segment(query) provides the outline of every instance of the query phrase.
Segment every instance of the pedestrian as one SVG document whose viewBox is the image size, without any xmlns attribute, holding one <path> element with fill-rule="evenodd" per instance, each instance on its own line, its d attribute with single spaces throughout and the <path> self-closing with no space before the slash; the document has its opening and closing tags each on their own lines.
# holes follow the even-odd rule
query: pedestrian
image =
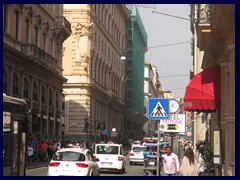
<svg viewBox="0 0 240 180">
<path fill-rule="evenodd" d="M 193 153 L 192 147 L 191 149 L 190 147 L 186 149 L 180 168 L 180 174 L 183 176 L 198 176 L 198 164 L 197 160 L 194 155 L 194 151 Z"/>
<path fill-rule="evenodd" d="M 31 143 L 30 145 L 29 143 L 28 148 L 28 164 L 30 165 L 33 161 L 34 150 Z"/>
<path fill-rule="evenodd" d="M 166 146 L 165 148 L 166 154 L 163 155 L 162 158 L 163 169 L 166 176 L 173 176 L 178 175 L 179 171 L 179 161 L 178 156 L 174 153 L 172 151 L 172 147 L 170 146 Z"/>
<path fill-rule="evenodd" d="M 144 157 L 144 167 L 148 167 L 149 161 L 150 158 L 147 156 L 151 154 L 150 149 L 150 148 L 148 145 L 147 147 L 143 153 Z"/>
</svg>

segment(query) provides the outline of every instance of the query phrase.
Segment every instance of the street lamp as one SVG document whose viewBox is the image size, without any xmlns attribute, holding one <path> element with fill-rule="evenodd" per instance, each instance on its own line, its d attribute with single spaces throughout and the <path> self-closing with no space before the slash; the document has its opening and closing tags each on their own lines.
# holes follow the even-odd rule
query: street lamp
<svg viewBox="0 0 240 180">
<path fill-rule="evenodd" d="M 126 60 L 126 56 L 123 54 L 120 59 L 122 60 Z"/>
</svg>

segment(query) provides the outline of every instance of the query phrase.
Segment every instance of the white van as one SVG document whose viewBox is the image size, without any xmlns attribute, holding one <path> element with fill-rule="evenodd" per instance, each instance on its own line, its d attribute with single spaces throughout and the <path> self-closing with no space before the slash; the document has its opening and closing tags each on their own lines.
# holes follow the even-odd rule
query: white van
<svg viewBox="0 0 240 180">
<path fill-rule="evenodd" d="M 120 173 L 124 173 L 126 168 L 126 157 L 127 153 L 123 148 L 122 144 L 97 144 L 96 143 L 95 148 L 94 156 L 99 159 L 99 162 L 97 162 L 100 169 L 100 171 L 117 171 Z"/>
</svg>

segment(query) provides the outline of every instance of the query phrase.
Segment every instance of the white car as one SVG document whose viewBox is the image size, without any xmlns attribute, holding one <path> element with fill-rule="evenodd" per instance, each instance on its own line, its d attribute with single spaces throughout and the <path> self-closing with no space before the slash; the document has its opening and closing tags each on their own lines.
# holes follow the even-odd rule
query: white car
<svg viewBox="0 0 240 180">
<path fill-rule="evenodd" d="M 138 145 L 133 145 L 129 154 L 129 164 L 131 165 L 135 163 L 143 163 L 144 161 L 144 157 L 143 153 L 146 149 L 148 147 L 144 146 Z"/>
<path fill-rule="evenodd" d="M 91 151 L 87 149 L 75 148 L 63 148 L 54 153 L 54 154 L 49 164 L 48 169 L 48 176 L 99 176 L 100 174 L 100 170 L 97 163 L 99 160 L 94 157 Z"/>
<path fill-rule="evenodd" d="M 94 154 L 97 159 L 99 159 L 99 162 L 97 162 L 100 169 L 100 171 L 117 171 L 120 173 L 124 173 L 126 168 L 126 157 L 127 153 L 123 148 L 122 144 L 96 144 L 95 147 L 95 154 Z"/>
</svg>

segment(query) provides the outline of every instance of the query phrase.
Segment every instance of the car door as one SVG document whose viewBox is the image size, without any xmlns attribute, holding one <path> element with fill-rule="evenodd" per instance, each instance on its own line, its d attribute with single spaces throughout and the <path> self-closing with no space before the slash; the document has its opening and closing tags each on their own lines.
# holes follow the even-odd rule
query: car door
<svg viewBox="0 0 240 180">
<path fill-rule="evenodd" d="M 96 161 L 95 160 L 94 156 L 89 150 L 86 155 L 87 155 L 89 162 L 90 165 L 91 163 L 91 167 L 93 174 L 93 176 L 97 176 L 99 173 L 99 168 Z"/>
<path fill-rule="evenodd" d="M 122 148 L 124 147 L 120 146 L 120 152 L 123 157 L 123 163 L 126 164 L 126 151 Z"/>
</svg>

